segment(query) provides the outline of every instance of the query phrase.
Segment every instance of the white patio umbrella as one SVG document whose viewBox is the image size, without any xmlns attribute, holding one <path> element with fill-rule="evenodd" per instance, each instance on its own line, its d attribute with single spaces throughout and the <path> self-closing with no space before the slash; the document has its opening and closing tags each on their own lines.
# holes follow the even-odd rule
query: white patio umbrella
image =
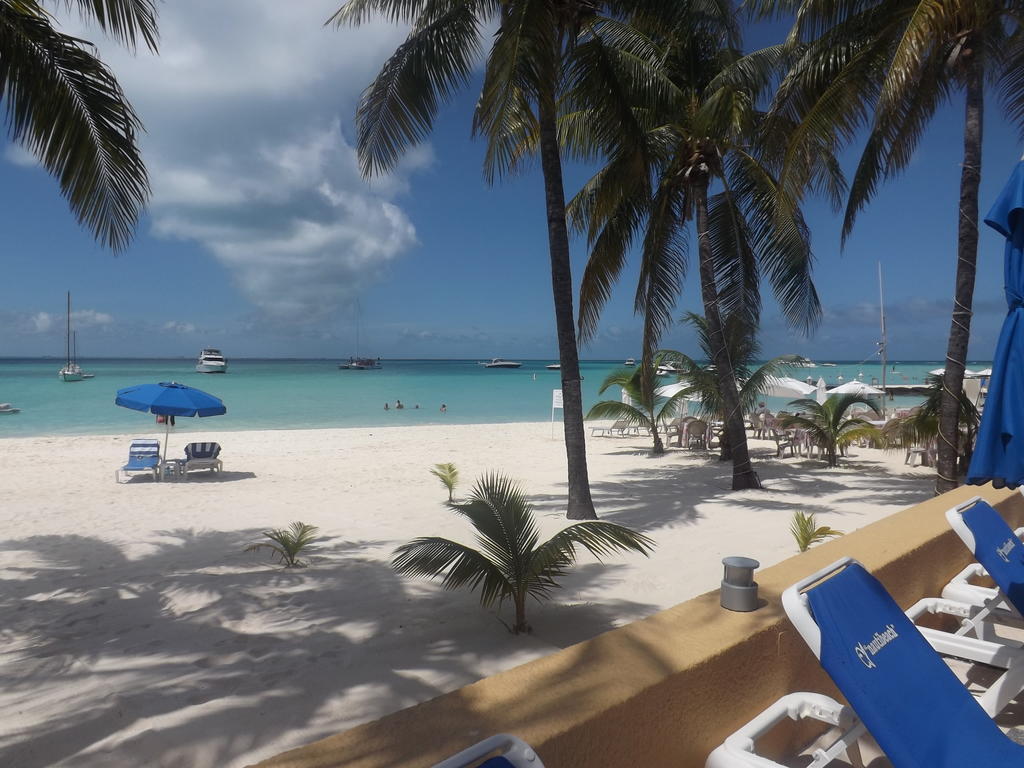
<svg viewBox="0 0 1024 768">
<path fill-rule="evenodd" d="M 973 375 L 977 377 L 988 377 L 992 376 L 992 368 L 987 368 L 976 372 L 975 371 Z"/>
<path fill-rule="evenodd" d="M 791 377 L 769 377 L 761 390 L 761 394 L 771 397 L 787 398 L 802 398 L 816 393 L 816 387 Z"/>
<path fill-rule="evenodd" d="M 827 399 L 828 395 L 827 389 L 825 381 L 822 377 L 819 377 L 816 387 L 815 398 L 818 404 L 824 404 Z"/>
<path fill-rule="evenodd" d="M 828 395 L 839 394 L 856 394 L 865 396 L 884 395 L 883 391 L 879 389 L 863 383 L 863 382 L 854 380 L 838 386 L 828 391 Z"/>
<path fill-rule="evenodd" d="M 628 405 L 632 406 L 632 400 L 629 394 L 625 388 L 621 388 L 621 402 Z"/>
<path fill-rule="evenodd" d="M 930 371 L 929 372 L 930 375 L 939 376 L 943 376 L 945 372 L 945 368 L 938 368 Z"/>
</svg>

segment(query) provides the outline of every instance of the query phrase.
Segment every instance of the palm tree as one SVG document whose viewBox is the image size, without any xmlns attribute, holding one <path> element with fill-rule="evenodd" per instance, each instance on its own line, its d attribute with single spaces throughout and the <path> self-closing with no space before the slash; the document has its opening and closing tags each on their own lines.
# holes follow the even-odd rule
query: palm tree
<svg viewBox="0 0 1024 768">
<path fill-rule="evenodd" d="M 466 517 L 474 528 L 479 550 L 438 536 L 418 538 L 397 548 L 392 565 L 398 574 L 431 578 L 443 577 L 442 587 L 452 590 L 466 585 L 471 590 L 479 589 L 481 603 L 485 608 L 508 599 L 514 604 L 515 618 L 510 630 L 515 634 L 531 631 L 526 619 L 526 598 L 547 599 L 559 585 L 557 580 L 575 563 L 577 547 L 581 547 L 598 557 L 621 551 L 635 551 L 646 555 L 654 548 L 652 539 L 622 526 L 603 521 L 589 521 L 570 525 L 545 542 L 540 543 L 532 507 L 521 488 L 507 477 L 490 473 L 479 479 L 465 503 L 448 503 L 450 510 Z"/>
<path fill-rule="evenodd" d="M 928 376 L 928 387 L 924 402 L 907 416 L 893 418 L 883 428 L 884 444 L 893 449 L 904 450 L 936 440 L 939 433 L 939 415 L 941 410 L 943 378 L 939 376 Z M 959 435 L 957 456 L 959 473 L 966 472 L 970 462 L 977 432 L 980 424 L 980 415 L 978 409 L 965 392 L 961 391 L 959 401 L 959 411 L 958 415 Z"/>
<path fill-rule="evenodd" d="M 586 416 L 587 419 L 609 419 L 624 420 L 632 424 L 646 428 L 653 437 L 652 454 L 659 455 L 664 454 L 664 447 L 659 428 L 675 414 L 686 392 L 682 391 L 670 397 L 659 396 L 649 383 L 657 381 L 654 376 L 646 375 L 642 368 L 645 362 L 641 361 L 640 368 L 615 370 L 604 379 L 599 390 L 600 395 L 613 386 L 619 386 L 630 398 L 630 403 L 616 400 L 606 400 L 595 403 Z M 652 361 L 655 366 L 660 365 L 660 357 Z"/>
<path fill-rule="evenodd" d="M 459 472 L 455 464 L 450 462 L 437 464 L 428 471 L 437 478 L 448 491 L 448 502 L 452 501 L 455 488 L 457 486 L 459 478 Z"/>
<path fill-rule="evenodd" d="M 874 404 L 863 396 L 854 394 L 830 395 L 822 405 L 811 399 L 800 399 L 791 401 L 790 405 L 807 415 L 787 415 L 780 420 L 782 427 L 802 429 L 809 433 L 810 439 L 824 451 L 828 468 L 836 467 L 839 450 L 857 440 L 865 439 L 877 442 L 881 440 L 881 431 L 861 417 L 847 417 L 847 413 L 852 406 L 859 404 L 867 406 L 876 417 L 881 416 Z"/>
<path fill-rule="evenodd" d="M 935 492 L 941 493 L 957 486 L 957 417 L 970 331 L 978 239 L 978 191 L 981 177 L 982 123 L 986 83 L 999 94 L 1005 119 L 1024 126 L 1024 40 L 1020 3 L 997 0 L 868 0 L 856 3 L 836 3 L 829 0 L 758 0 L 762 12 L 797 10 L 797 17 L 788 44 L 795 61 L 778 92 L 772 110 L 788 123 L 801 123 L 788 138 L 786 184 L 799 187 L 805 175 L 801 167 L 809 147 L 829 143 L 838 150 L 868 132 L 850 189 L 843 228 L 844 242 L 852 230 L 857 214 L 867 205 L 882 182 L 906 169 L 932 117 L 958 92 L 964 93 L 964 140 L 960 184 L 955 292 L 939 419 L 939 452 Z"/>
<path fill-rule="evenodd" d="M 710 346 L 709 355 L 722 399 L 726 439 L 731 448 L 734 489 L 756 487 L 757 481 L 750 464 L 734 365 L 730 357 L 723 318 L 740 314 L 749 327 L 757 327 L 761 304 L 759 284 L 762 273 L 770 281 L 787 321 L 803 330 L 813 327 L 821 313 L 811 274 L 812 258 L 808 230 L 798 206 L 778 185 L 771 155 L 761 152 L 768 127 L 781 132 L 778 122 L 769 126 L 757 106 L 772 66 L 753 67 L 742 57 L 734 7 L 730 1 L 705 5 L 685 5 L 671 25 L 658 18 L 641 26 L 669 96 L 660 103 L 624 90 L 632 121 L 627 130 L 608 131 L 604 122 L 582 107 L 563 118 L 567 143 L 582 153 L 599 146 L 609 161 L 571 202 L 570 215 L 574 227 L 587 233 L 592 250 L 581 286 L 579 322 L 582 339 L 593 337 L 601 311 L 635 243 L 640 251 L 640 277 L 634 307 L 644 318 L 643 355 L 650 360 L 671 320 L 674 303 L 681 290 L 688 259 L 688 224 L 696 225 L 699 277 Z M 814 155 L 818 174 L 812 184 L 836 194 L 844 185 L 836 163 L 827 149 Z M 622 71 L 637 66 L 631 59 L 620 64 Z"/>
<path fill-rule="evenodd" d="M 784 355 L 773 358 L 755 368 L 760 356 L 760 349 L 754 330 L 747 325 L 746 319 L 739 315 L 731 315 L 724 319 L 723 328 L 727 354 L 733 365 L 741 414 L 751 413 L 774 378 L 784 375 L 789 367 L 803 360 L 799 355 Z M 664 362 L 672 364 L 679 372 L 679 379 L 689 385 L 680 395 L 698 399 L 700 412 L 708 419 L 724 420 L 728 406 L 724 399 L 714 364 L 699 362 L 679 352 L 667 350 L 660 354 Z M 706 361 L 712 359 L 713 341 L 707 320 L 691 311 L 683 316 L 683 322 L 693 327 L 697 334 L 697 340 Z M 720 448 L 720 460 L 732 460 L 732 451 L 727 432 L 723 432 Z"/>
<path fill-rule="evenodd" d="M 827 526 L 818 526 L 814 513 L 806 513 L 796 510 L 790 524 L 790 531 L 796 541 L 799 552 L 805 552 L 814 544 L 819 543 L 827 539 L 844 535 L 844 532 Z"/>
<path fill-rule="evenodd" d="M 303 563 L 298 560 L 298 555 L 306 548 L 315 541 L 319 529 L 315 526 L 299 521 L 291 523 L 288 529 L 273 529 L 263 532 L 263 536 L 267 538 L 269 542 L 259 542 L 247 546 L 244 551 L 255 552 L 265 548 L 271 550 L 286 567 L 303 567 Z"/>
<path fill-rule="evenodd" d="M 601 82 L 604 75 L 594 64 L 608 58 L 608 43 L 596 30 L 604 27 L 621 31 L 624 12 L 663 5 L 660 0 L 409 0 L 350 0 L 328 20 L 330 24 L 358 26 L 377 14 L 412 27 L 409 34 L 364 93 L 357 111 L 359 163 L 365 176 L 391 171 L 407 148 L 422 140 L 429 132 L 440 103 L 448 100 L 467 81 L 482 51 L 489 45 L 481 90 L 472 127 L 487 139 L 484 172 L 488 182 L 518 167 L 531 153 L 523 148 L 539 149 L 545 196 L 552 285 L 564 405 L 564 429 L 568 470 L 568 519 L 596 519 L 589 486 L 585 447 L 581 386 L 573 305 L 573 290 L 557 119 L 561 86 L 585 79 Z M 629 35 L 613 35 L 613 42 Z"/>
<path fill-rule="evenodd" d="M 34 155 L 47 171 L 56 177 L 75 217 L 104 245 L 120 251 L 128 245 L 149 194 L 148 178 L 135 137 L 142 125 L 110 70 L 99 60 L 91 43 L 56 31 L 51 13 L 37 0 L 0 0 L 0 100 L 6 108 L 9 138 Z M 152 51 L 156 51 L 156 14 L 153 0 L 67 0 L 66 6 L 76 6 L 119 42 L 134 48 L 139 39 Z"/>
</svg>

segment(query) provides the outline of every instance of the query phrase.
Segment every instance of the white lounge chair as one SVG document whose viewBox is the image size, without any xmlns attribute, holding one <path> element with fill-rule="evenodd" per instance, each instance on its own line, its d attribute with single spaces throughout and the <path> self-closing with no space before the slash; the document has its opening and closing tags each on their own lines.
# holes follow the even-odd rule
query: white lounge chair
<svg viewBox="0 0 1024 768">
<path fill-rule="evenodd" d="M 182 466 L 183 473 L 198 470 L 210 470 L 214 472 L 222 472 L 222 461 L 218 458 L 221 448 L 219 444 L 215 442 L 191 443 L 185 446 L 186 458 Z"/>
<path fill-rule="evenodd" d="M 134 439 L 130 445 L 128 462 L 123 466 L 115 471 L 115 481 L 121 483 L 123 476 L 127 480 L 127 476 L 133 473 L 151 473 L 155 480 L 159 480 L 160 462 L 160 442 L 155 439 Z"/>
<path fill-rule="evenodd" d="M 1024 765 L 1024 747 L 1008 739 L 929 644 L 925 631 L 914 625 L 877 580 L 852 558 L 845 558 L 799 581 L 783 593 L 782 601 L 788 617 L 895 768 L 954 768 Z M 772 714 L 762 714 L 715 750 L 709 758 L 707 768 L 772 768 L 778 764 L 754 752 L 754 739 L 762 733 Z M 810 766 L 818 768 L 828 765 L 849 743 L 859 724 L 852 720 L 833 749 L 816 751 Z M 842 708 L 834 716 L 835 724 L 842 728 Z M 823 711 L 827 719 L 831 704 L 824 702 Z"/>
<path fill-rule="evenodd" d="M 498 734 L 476 744 L 437 764 L 432 768 L 467 768 L 472 765 L 481 768 L 544 768 L 543 764 L 533 749 L 517 737 L 507 734 Z M 500 754 L 495 755 L 480 763 L 480 760 L 501 750 Z"/>
</svg>

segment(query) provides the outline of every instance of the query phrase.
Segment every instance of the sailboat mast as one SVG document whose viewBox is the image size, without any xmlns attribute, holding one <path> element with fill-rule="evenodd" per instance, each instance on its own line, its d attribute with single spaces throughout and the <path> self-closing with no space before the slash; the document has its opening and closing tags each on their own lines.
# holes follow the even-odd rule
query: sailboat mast
<svg viewBox="0 0 1024 768">
<path fill-rule="evenodd" d="M 66 329 L 66 365 L 70 366 L 71 358 L 71 334 L 70 323 L 71 307 L 70 290 L 67 293 Z"/>
<path fill-rule="evenodd" d="M 882 367 L 881 383 L 883 392 L 882 405 L 882 416 L 885 417 L 885 405 L 888 394 L 886 387 L 887 365 L 887 336 L 885 312 L 882 271 L 882 266 L 879 260 L 878 265 L 879 293 L 880 299 L 880 322 L 881 332 L 880 351 Z"/>
<path fill-rule="evenodd" d="M 356 309 L 356 333 L 355 356 L 356 360 L 359 360 L 360 338 L 360 307 L 359 300 L 356 299 L 355 307 Z"/>
</svg>

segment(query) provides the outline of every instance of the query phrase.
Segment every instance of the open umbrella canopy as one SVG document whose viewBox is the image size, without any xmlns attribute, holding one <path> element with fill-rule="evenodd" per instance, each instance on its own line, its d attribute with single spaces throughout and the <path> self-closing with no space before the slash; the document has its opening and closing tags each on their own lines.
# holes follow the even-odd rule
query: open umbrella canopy
<svg viewBox="0 0 1024 768">
<path fill-rule="evenodd" d="M 825 404 L 828 395 L 826 383 L 822 377 L 819 377 L 815 390 L 815 399 L 818 404 Z"/>
<path fill-rule="evenodd" d="M 160 415 L 187 416 L 205 417 L 226 414 L 226 408 L 222 400 L 198 389 L 174 382 L 163 382 L 156 384 L 146 384 L 129 387 L 118 390 L 115 400 L 116 405 Z"/>
<path fill-rule="evenodd" d="M 806 397 L 816 392 L 816 387 L 807 383 L 791 377 L 769 377 L 764 387 L 760 390 L 763 395 L 771 397 L 788 398 L 799 398 Z"/>
<path fill-rule="evenodd" d="M 1008 309 L 995 350 L 989 387 L 975 448 L 967 475 L 967 484 L 983 484 L 990 481 L 997 487 L 1015 487 L 1024 483 L 1024 163 L 1018 163 L 1009 181 L 985 218 L 985 223 L 997 230 L 1006 240 L 1004 250 L 1004 286 Z"/>
<path fill-rule="evenodd" d="M 867 385 L 860 381 L 850 381 L 833 388 L 827 392 L 829 395 L 850 394 L 854 394 L 866 396 L 883 395 L 883 391 L 877 388 Z"/>
</svg>

